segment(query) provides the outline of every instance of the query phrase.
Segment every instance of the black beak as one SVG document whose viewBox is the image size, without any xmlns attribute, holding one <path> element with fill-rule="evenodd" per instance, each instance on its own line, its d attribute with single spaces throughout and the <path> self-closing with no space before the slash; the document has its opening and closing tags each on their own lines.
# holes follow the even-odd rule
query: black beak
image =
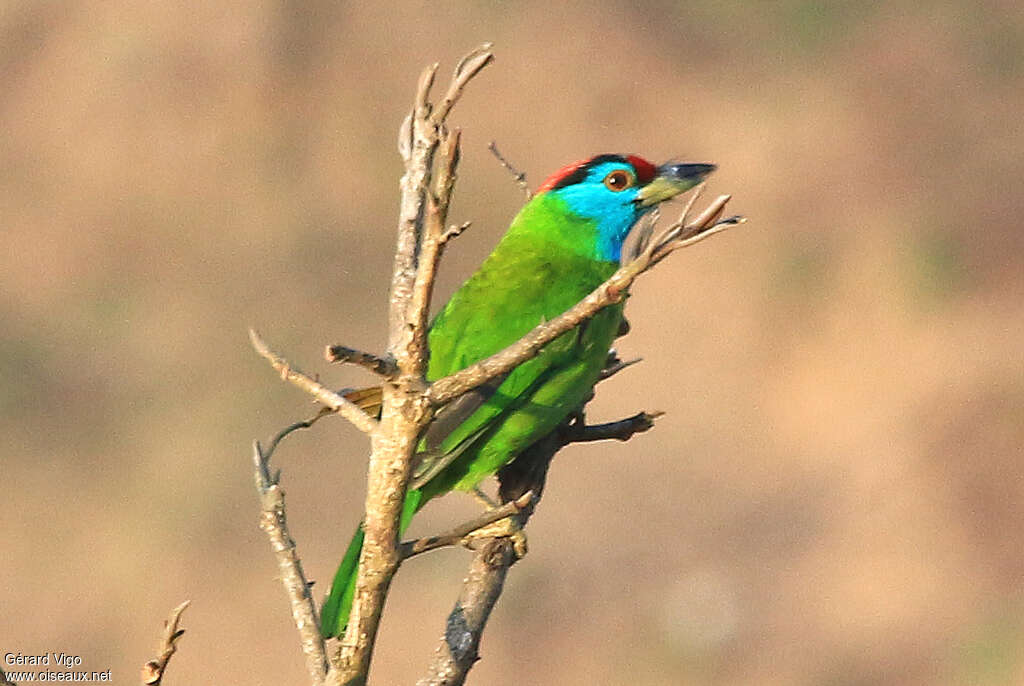
<svg viewBox="0 0 1024 686">
<path fill-rule="evenodd" d="M 690 181 L 695 185 L 716 170 L 717 166 L 713 164 L 701 163 L 669 163 L 660 167 L 657 175 L 680 180 Z"/>
</svg>

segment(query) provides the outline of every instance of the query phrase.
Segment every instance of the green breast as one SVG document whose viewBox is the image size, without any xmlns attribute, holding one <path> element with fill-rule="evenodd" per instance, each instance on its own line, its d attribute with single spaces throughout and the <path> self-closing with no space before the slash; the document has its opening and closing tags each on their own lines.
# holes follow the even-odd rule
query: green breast
<svg viewBox="0 0 1024 686">
<path fill-rule="evenodd" d="M 618 263 L 594 260 L 592 256 L 597 231 L 592 224 L 566 214 L 562 202 L 538 196 L 524 207 L 504 237 L 476 272 L 452 297 L 431 325 L 429 340 L 431 354 L 427 379 L 433 380 L 457 371 L 512 344 L 540 323 L 556 317 L 576 304 L 615 272 Z"/>
</svg>

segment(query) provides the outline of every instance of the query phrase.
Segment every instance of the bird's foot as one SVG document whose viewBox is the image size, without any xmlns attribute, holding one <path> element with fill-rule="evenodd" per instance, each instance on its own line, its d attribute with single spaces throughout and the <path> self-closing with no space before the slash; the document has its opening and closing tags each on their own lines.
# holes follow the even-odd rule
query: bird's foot
<svg viewBox="0 0 1024 686">
<path fill-rule="evenodd" d="M 466 544 L 472 548 L 476 542 L 484 539 L 505 537 L 511 540 L 517 559 L 523 558 L 526 554 L 528 549 L 527 538 L 525 532 L 517 521 L 509 516 L 472 532 L 466 538 Z"/>
</svg>

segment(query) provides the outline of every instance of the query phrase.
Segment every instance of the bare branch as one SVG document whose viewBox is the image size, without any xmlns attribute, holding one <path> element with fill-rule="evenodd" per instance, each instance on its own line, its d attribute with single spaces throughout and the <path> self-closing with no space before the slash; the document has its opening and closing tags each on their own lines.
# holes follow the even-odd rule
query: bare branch
<svg viewBox="0 0 1024 686">
<path fill-rule="evenodd" d="M 460 155 L 460 134 L 458 130 L 451 132 L 437 130 L 434 144 L 440 146 L 441 152 L 434 191 L 426 190 L 422 194 L 425 207 L 417 257 L 418 268 L 415 275 L 412 292 L 407 305 L 406 322 L 413 327 L 410 332 L 409 351 L 416 363 L 407 371 L 418 376 L 422 375 L 426 362 L 426 341 L 429 317 L 429 310 L 437 269 L 442 252 L 448 209 L 456 177 L 456 171 Z"/>
<path fill-rule="evenodd" d="M 346 631 L 331 678 L 332 682 L 348 684 L 365 683 L 387 591 L 401 560 L 398 548 L 398 525 L 421 429 L 431 420 L 432 408 L 424 397 L 429 305 L 436 269 L 446 237 L 445 224 L 459 156 L 459 135 L 444 128 L 447 118 L 467 84 L 493 59 L 489 43 L 469 53 L 459 63 L 443 99 L 434 107 L 429 100 L 437 66 L 429 67 L 420 79 L 413 110 L 400 129 L 399 149 L 405 163 L 396 250 L 390 292 L 388 353 L 395 361 L 398 374 L 383 387 L 380 430 L 373 432 L 364 521 L 365 537 L 360 557 L 356 586 Z M 440 147 L 441 155 L 435 166 L 435 156 Z"/>
<path fill-rule="evenodd" d="M 393 359 L 376 355 L 340 345 L 332 345 L 325 348 L 325 359 L 330 362 L 352 364 L 363 367 L 373 373 L 386 379 L 392 378 L 397 372 L 397 367 Z"/>
<path fill-rule="evenodd" d="M 487 540 L 475 553 L 458 600 L 447 620 L 444 635 L 436 652 L 427 677 L 417 682 L 417 686 L 455 686 L 463 684 L 470 669 L 478 659 L 479 643 L 490 614 L 501 592 L 509 568 L 516 558 L 510 538 L 501 537 Z"/>
<path fill-rule="evenodd" d="M 631 261 L 619 268 L 612 276 L 574 307 L 555 318 L 539 325 L 514 344 L 487 358 L 433 383 L 427 392 L 428 399 L 434 406 L 439 406 L 495 377 L 505 373 L 536 355 L 544 345 L 588 319 L 605 307 L 620 301 L 638 276 L 675 250 L 688 246 L 742 222 L 741 216 L 718 222 L 717 220 L 730 196 L 720 196 L 708 209 L 692 222 L 684 225 L 685 217 L 679 223 L 680 229 L 674 224 L 656 238 Z"/>
<path fill-rule="evenodd" d="M 498 149 L 495 141 L 491 141 L 488 148 L 500 163 L 512 176 L 523 192 L 528 202 L 532 198 L 533 194 L 528 185 L 525 172 L 520 171 L 513 166 L 502 154 Z"/>
<path fill-rule="evenodd" d="M 253 444 L 253 458 L 255 469 L 255 483 L 261 504 L 260 528 L 267 534 L 277 560 L 281 580 L 289 600 L 293 618 L 306 659 L 307 669 L 314 685 L 322 684 L 328 673 L 328 665 L 324 642 L 321 636 L 315 604 L 295 544 L 288 531 L 285 508 L 284 493 L 279 484 L 279 474 L 270 474 L 269 455 L 262 451 L 259 442 Z"/>
<path fill-rule="evenodd" d="M 190 601 L 187 600 L 172 610 L 169 617 L 164 623 L 164 632 L 161 638 L 158 657 L 149 661 L 141 669 L 141 682 L 146 686 L 159 686 L 166 671 L 167 666 L 171 658 L 177 649 L 177 641 L 185 633 L 185 629 L 178 629 L 180 618 L 185 609 L 190 605 Z"/>
<path fill-rule="evenodd" d="M 0 686 L 18 686 L 15 682 L 10 681 L 5 672 L 0 668 Z"/>
<path fill-rule="evenodd" d="M 453 225 L 448 227 L 441 235 L 440 240 L 441 245 L 443 246 L 453 239 L 460 235 L 471 226 L 471 221 L 467 221 L 459 225 Z"/>
<path fill-rule="evenodd" d="M 646 432 L 654 426 L 654 420 L 664 414 L 661 410 L 651 412 L 641 412 L 633 416 L 613 422 L 593 425 L 571 425 L 564 430 L 563 437 L 564 444 L 611 440 L 627 441 L 638 433 Z"/>
<path fill-rule="evenodd" d="M 533 498 L 532 492 L 527 492 L 522 496 L 501 506 L 485 512 L 481 515 L 460 525 L 445 533 L 401 543 L 400 549 L 403 560 L 428 551 L 443 547 L 457 545 L 470 534 L 500 520 L 520 513 L 530 504 Z"/>
<path fill-rule="evenodd" d="M 438 204 L 442 214 L 447 212 L 456 181 L 456 171 L 461 158 L 461 131 L 457 128 L 451 131 L 442 131 L 440 140 L 441 150 L 441 161 L 437 171 L 436 192 Z M 439 232 L 443 229 L 443 225 L 438 227 L 431 227 L 431 230 Z"/>
<path fill-rule="evenodd" d="M 745 222 L 745 218 L 738 216 L 721 219 L 725 206 L 731 198 L 730 194 L 718 196 L 699 216 L 687 222 L 687 216 L 696 198 L 696 194 L 690 201 L 677 221 L 668 227 L 654 243 L 651 247 L 651 265 L 658 263 L 673 251 L 690 246 L 724 230 Z"/>
<path fill-rule="evenodd" d="M 263 455 L 268 462 L 279 444 L 283 439 L 295 431 L 312 427 L 317 421 L 326 416 L 335 414 L 334 410 L 324 407 L 315 415 L 306 420 L 297 421 L 284 428 L 276 434 L 269 444 L 267 448 L 263 449 Z"/>
<path fill-rule="evenodd" d="M 455 607 L 448 619 L 445 633 L 435 653 L 428 677 L 418 682 L 419 686 L 454 686 L 462 683 L 477 657 L 477 648 L 489 613 L 500 595 L 508 568 L 516 559 L 514 553 L 496 558 L 492 555 L 496 545 L 506 546 L 514 551 L 514 544 L 508 536 L 489 539 L 477 551 Z M 619 422 L 590 426 L 582 425 L 582 420 L 570 419 L 555 431 L 531 446 L 498 472 L 499 494 L 505 503 L 517 502 L 525 495 L 532 496 L 516 516 L 518 525 L 523 528 L 537 504 L 543 491 L 550 462 L 561 448 L 572 442 L 612 438 L 623 440 L 650 427 L 655 414 L 641 413 Z"/>
<path fill-rule="evenodd" d="M 490 51 L 493 46 L 489 43 L 485 43 L 463 57 L 457 65 L 447 92 L 434 111 L 433 120 L 436 125 L 443 125 L 447 118 L 452 108 L 458 100 L 467 84 L 485 67 L 493 60 L 493 55 Z"/>
<path fill-rule="evenodd" d="M 273 368 L 279 372 L 283 380 L 288 381 L 314 396 L 321 403 L 340 414 L 363 432 L 371 434 L 377 429 L 378 424 L 376 420 L 370 417 L 356 405 L 337 393 L 327 388 L 314 379 L 294 368 L 283 358 L 272 351 L 258 333 L 250 328 L 249 332 L 252 345 L 259 354 L 269 361 Z"/>
</svg>

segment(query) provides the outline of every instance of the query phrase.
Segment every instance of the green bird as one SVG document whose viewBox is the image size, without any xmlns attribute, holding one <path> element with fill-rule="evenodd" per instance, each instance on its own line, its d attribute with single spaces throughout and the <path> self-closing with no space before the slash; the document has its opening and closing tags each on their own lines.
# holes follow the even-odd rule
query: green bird
<svg viewBox="0 0 1024 686">
<path fill-rule="evenodd" d="M 623 243 L 636 221 L 658 204 L 692 188 L 715 169 L 714 165 L 669 163 L 658 167 L 635 155 L 604 154 L 566 166 L 550 177 L 517 215 L 505 235 L 482 265 L 455 293 L 429 326 L 428 382 L 445 377 L 511 345 L 536 326 L 567 311 L 612 275 L 619 266 Z M 597 381 L 622 320 L 622 303 L 601 309 L 593 318 L 547 344 L 536 357 L 441 408 L 421 439 L 413 479 L 405 501 L 400 527 L 403 532 L 414 514 L 433 498 L 453 490 L 469 491 L 549 433 L 585 402 Z M 346 626 L 353 599 L 357 567 L 364 535 L 360 524 L 339 567 L 322 610 L 321 626 L 324 637 L 341 636 Z"/>
</svg>

